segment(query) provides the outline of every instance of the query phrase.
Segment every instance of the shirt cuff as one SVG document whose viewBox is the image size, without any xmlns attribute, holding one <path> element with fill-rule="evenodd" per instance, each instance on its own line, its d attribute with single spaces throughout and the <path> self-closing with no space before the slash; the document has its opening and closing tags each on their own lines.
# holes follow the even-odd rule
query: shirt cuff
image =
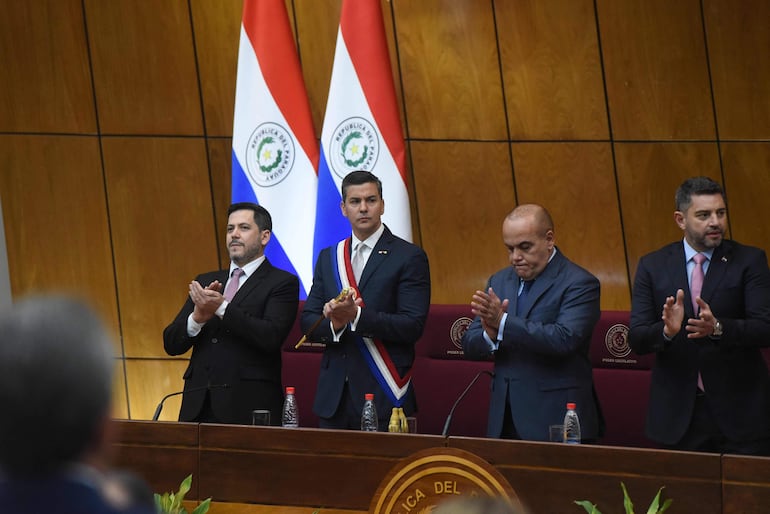
<svg viewBox="0 0 770 514">
<path fill-rule="evenodd" d="M 357 312 L 356 316 L 353 321 L 350 322 L 350 326 L 352 331 L 355 331 L 358 323 L 360 319 L 361 313 L 362 310 L 360 306 L 357 306 Z"/>
<path fill-rule="evenodd" d="M 215 315 L 219 317 L 221 319 L 224 317 L 225 311 L 229 303 L 227 300 L 223 300 L 223 301 L 220 305 L 215 312 Z"/>
<path fill-rule="evenodd" d="M 190 337 L 194 337 L 198 335 L 202 329 L 203 325 L 194 321 L 191 313 L 187 319 L 187 335 Z"/>
</svg>

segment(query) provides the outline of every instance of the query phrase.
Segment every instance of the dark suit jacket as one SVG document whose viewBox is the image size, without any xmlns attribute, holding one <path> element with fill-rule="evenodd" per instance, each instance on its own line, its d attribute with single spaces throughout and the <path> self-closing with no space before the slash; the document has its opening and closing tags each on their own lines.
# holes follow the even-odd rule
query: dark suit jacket
<svg viewBox="0 0 770 514">
<path fill-rule="evenodd" d="M 688 428 L 692 415 L 699 370 L 717 422 L 725 435 L 733 441 L 747 441 L 770 436 L 770 393 L 767 368 L 758 347 L 770 345 L 770 274 L 765 253 L 759 249 L 727 240 L 714 250 L 704 281 L 701 296 L 724 327 L 721 339 L 687 339 L 684 327 L 688 319 L 694 316 L 690 297 L 683 242 L 672 243 L 640 259 L 634 282 L 629 343 L 637 354 L 657 353 L 652 373 L 646 434 L 652 439 L 670 445 L 676 444 Z M 662 309 L 667 296 L 675 296 L 678 288 L 685 291 L 685 319 L 681 331 L 668 343 L 663 336 Z"/>
<path fill-rule="evenodd" d="M 581 438 L 595 440 L 600 436 L 601 415 L 594 391 L 589 353 L 591 335 L 600 315 L 600 282 L 590 273 L 568 260 L 561 252 L 557 253 L 534 282 L 524 302 L 522 317 L 515 316 L 518 299 L 519 278 L 512 267 L 501 270 L 491 277 L 488 284 L 500 298 L 510 300 L 502 341 L 494 355 L 495 364 L 488 423 L 488 437 L 501 437 L 507 396 L 516 430 L 523 440 L 549 440 L 549 425 L 563 423 L 567 402 L 575 402 L 581 426 Z M 484 338 L 481 323 L 477 316 L 464 335 L 462 342 L 466 357 L 474 359 L 489 358 L 489 346 Z"/>
<path fill-rule="evenodd" d="M 85 483 L 65 476 L 56 476 L 39 479 L 0 479 L 0 511 L 10 514 L 37 514 L 41 513 L 52 514 L 153 514 L 154 509 L 144 506 L 132 506 L 121 509 L 109 502 L 103 493 L 94 486 Z"/>
<path fill-rule="evenodd" d="M 187 335 L 187 320 L 194 306 L 189 297 L 175 319 L 164 331 L 164 349 L 170 355 L 179 355 L 193 349 L 189 365 L 184 374 L 185 390 L 210 385 L 228 384 L 228 388 L 212 388 L 210 392 L 213 411 L 219 420 L 225 423 L 251 424 L 252 409 L 270 409 L 272 424 L 280 424 L 283 396 L 281 380 L 281 347 L 296 317 L 298 307 L 299 283 L 296 276 L 274 267 L 266 259 L 240 288 L 229 304 L 222 319 L 216 316 L 207 322 L 197 336 L 192 338 Z M 179 417 L 179 421 L 190 421 L 199 414 L 206 394 L 206 390 L 184 393 Z M 205 287 L 216 279 L 226 284 L 229 269 L 202 274 L 195 279 Z"/>
<path fill-rule="evenodd" d="M 362 273 L 359 288 L 365 304 L 357 325 L 357 334 L 382 340 L 399 373 L 404 377 L 411 369 L 415 354 L 414 345 L 422 334 L 430 305 L 430 277 L 427 256 L 422 249 L 394 235 L 386 228 L 373 250 Z M 353 334 L 348 326 L 339 343 L 333 343 L 329 321 L 325 321 L 310 336 L 310 340 L 326 342 L 314 404 L 314 412 L 321 417 L 332 417 L 341 401 L 346 378 L 352 399 L 360 414 L 366 393 L 374 393 L 379 420 L 389 420 L 393 406 L 373 376 L 354 340 Z M 339 293 L 330 252 L 337 251 L 335 246 L 323 250 L 319 255 L 314 273 L 313 283 L 301 317 L 302 328 L 305 333 L 322 314 L 324 304 Z M 407 416 L 417 410 L 414 392 L 410 385 L 403 406 Z"/>
</svg>

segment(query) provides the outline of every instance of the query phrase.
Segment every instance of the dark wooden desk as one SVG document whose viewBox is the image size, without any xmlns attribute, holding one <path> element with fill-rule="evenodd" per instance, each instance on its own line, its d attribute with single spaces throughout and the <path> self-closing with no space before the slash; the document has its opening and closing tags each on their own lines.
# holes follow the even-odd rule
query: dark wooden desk
<svg viewBox="0 0 770 514">
<path fill-rule="evenodd" d="M 638 512 L 646 509 L 659 487 L 666 486 L 662 497 L 674 499 L 674 512 L 708 514 L 763 514 L 770 511 L 770 458 L 732 456 L 604 446 L 569 446 L 560 444 L 453 437 L 326 430 L 136 421 L 119 421 L 120 440 L 116 445 L 116 465 L 139 472 L 156 492 L 176 490 L 181 479 L 193 472 L 193 489 L 188 495 L 189 499 L 213 498 L 217 502 L 247 503 L 358 510 L 366 511 L 380 482 L 399 460 L 426 448 L 447 446 L 468 451 L 489 462 L 508 480 L 524 504 L 535 514 L 581 512 L 572 500 L 590 499 L 604 512 L 622 512 L 621 481 L 625 483 Z"/>
</svg>

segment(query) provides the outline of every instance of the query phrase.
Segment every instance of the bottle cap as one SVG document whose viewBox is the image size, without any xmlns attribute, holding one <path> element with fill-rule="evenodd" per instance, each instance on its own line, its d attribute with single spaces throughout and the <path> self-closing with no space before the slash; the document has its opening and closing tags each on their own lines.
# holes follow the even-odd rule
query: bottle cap
<svg viewBox="0 0 770 514">
<path fill-rule="evenodd" d="M 576 405 L 577 404 L 569 402 L 571 403 L 567 403 L 567 409 L 569 409 L 574 410 L 576 407 Z"/>
<path fill-rule="evenodd" d="M 372 393 L 366 393 L 365 396 L 365 400 L 368 401 L 369 401 L 374 399 L 374 394 Z"/>
<path fill-rule="evenodd" d="M 287 386 L 286 389 L 286 394 L 294 394 L 295 392 L 295 388 L 291 386 Z"/>
</svg>

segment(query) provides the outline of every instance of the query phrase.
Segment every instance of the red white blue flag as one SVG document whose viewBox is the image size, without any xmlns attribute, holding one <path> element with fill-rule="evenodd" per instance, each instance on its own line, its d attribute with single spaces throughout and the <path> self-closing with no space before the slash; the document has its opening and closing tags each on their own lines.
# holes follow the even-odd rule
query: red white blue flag
<svg viewBox="0 0 770 514">
<path fill-rule="evenodd" d="M 300 279 L 300 298 L 305 299 L 312 283 L 314 255 L 313 245 L 317 190 L 317 167 L 319 151 L 304 83 L 284 0 L 244 0 L 238 60 L 233 136 L 232 171 L 232 202 L 250 201 L 260 204 L 270 212 L 273 220 L 273 231 L 265 252 L 268 258 L 275 266 L 295 273 Z"/>
<path fill-rule="evenodd" d="M 349 236 L 351 231 L 348 221 L 342 216 L 340 208 L 342 179 L 350 172 L 360 170 L 370 171 L 381 178 L 386 209 L 383 220 L 394 234 L 411 241 L 412 237 L 410 211 L 405 164 L 405 148 L 389 57 L 380 0 L 343 0 L 333 68 L 321 139 L 321 157 L 318 170 L 318 195 L 315 236 L 315 254 Z"/>
</svg>

